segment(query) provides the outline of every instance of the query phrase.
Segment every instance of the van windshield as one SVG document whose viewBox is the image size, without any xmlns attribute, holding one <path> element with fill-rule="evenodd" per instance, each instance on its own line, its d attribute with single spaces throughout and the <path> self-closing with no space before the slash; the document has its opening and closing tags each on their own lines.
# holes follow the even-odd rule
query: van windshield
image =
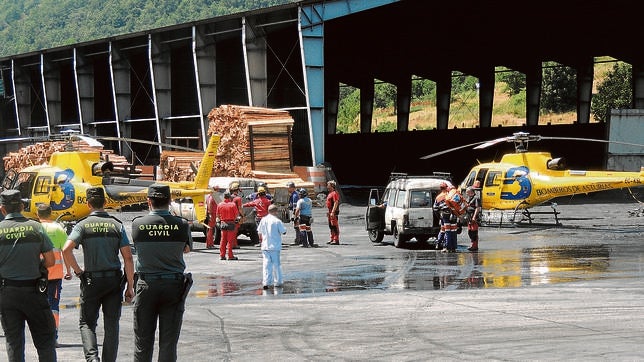
<svg viewBox="0 0 644 362">
<path fill-rule="evenodd" d="M 432 206 L 431 193 L 429 190 L 412 190 L 410 194 L 410 208 L 424 208 Z"/>
</svg>

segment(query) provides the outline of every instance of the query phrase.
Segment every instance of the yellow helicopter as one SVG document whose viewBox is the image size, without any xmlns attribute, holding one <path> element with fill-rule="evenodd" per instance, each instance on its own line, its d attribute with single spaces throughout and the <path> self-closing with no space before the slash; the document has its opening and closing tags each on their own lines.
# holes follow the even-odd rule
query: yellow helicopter
<svg viewBox="0 0 644 362">
<path fill-rule="evenodd" d="M 23 213 L 26 217 L 37 218 L 37 205 L 42 203 L 49 204 L 52 209 L 52 216 L 60 221 L 73 222 L 89 215 L 90 211 L 86 199 L 86 190 L 91 187 L 103 187 L 106 197 L 105 209 L 118 209 L 124 206 L 146 203 L 148 186 L 156 182 L 163 183 L 170 186 L 172 198 L 191 198 L 194 202 L 196 219 L 203 222 L 206 216 L 205 196 L 211 192 L 208 186 L 221 136 L 213 134 L 197 170 L 194 181 L 170 182 L 144 180 L 128 177 L 122 177 L 111 175 L 114 168 L 111 162 L 102 160 L 99 151 L 78 151 L 72 150 L 52 153 L 48 164 L 31 166 L 19 170 L 8 170 L 1 185 L 3 190 L 16 189 L 20 191 L 25 205 Z M 86 141 L 88 137 L 75 136 Z M 89 142 L 98 142 L 89 138 Z"/>
<path fill-rule="evenodd" d="M 531 223 L 532 219 L 529 209 L 558 197 L 616 189 L 644 186 L 644 167 L 638 172 L 598 171 L 574 170 L 568 169 L 564 158 L 553 158 L 549 152 L 528 152 L 528 143 L 545 139 L 554 140 L 565 140 L 611 142 L 638 147 L 644 147 L 644 145 L 630 143 L 567 137 L 544 137 L 523 132 L 517 132 L 511 136 L 461 146 L 421 157 L 422 160 L 438 156 L 458 149 L 475 146 L 474 149 L 480 149 L 492 146 L 501 142 L 514 142 L 516 152 L 505 154 L 499 162 L 481 163 L 473 167 L 459 187 L 462 191 L 469 186 L 479 186 L 483 210 L 514 210 L 511 222 L 519 210 Z M 551 213 L 557 218 L 558 213 L 553 206 L 553 211 L 539 213 Z"/>
</svg>

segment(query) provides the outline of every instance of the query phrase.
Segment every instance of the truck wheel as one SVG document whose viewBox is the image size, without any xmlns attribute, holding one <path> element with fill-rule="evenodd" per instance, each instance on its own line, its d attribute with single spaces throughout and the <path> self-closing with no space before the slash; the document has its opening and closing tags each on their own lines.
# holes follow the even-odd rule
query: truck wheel
<svg viewBox="0 0 644 362">
<path fill-rule="evenodd" d="M 384 232 L 380 230 L 368 230 L 368 234 L 370 241 L 374 243 L 381 243 L 384 237 Z"/>
</svg>

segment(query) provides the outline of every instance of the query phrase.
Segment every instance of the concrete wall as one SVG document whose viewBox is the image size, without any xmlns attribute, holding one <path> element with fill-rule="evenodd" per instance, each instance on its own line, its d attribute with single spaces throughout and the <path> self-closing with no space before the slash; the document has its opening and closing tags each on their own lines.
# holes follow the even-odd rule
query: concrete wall
<svg viewBox="0 0 644 362">
<path fill-rule="evenodd" d="M 620 110 L 611 110 L 608 132 L 609 140 L 637 144 L 644 144 L 644 109 L 622 109 Z M 615 143 L 611 143 L 608 147 L 607 163 L 606 167 L 611 170 L 622 171 L 639 171 L 640 167 L 644 166 L 644 147 L 639 147 L 628 145 Z"/>
</svg>

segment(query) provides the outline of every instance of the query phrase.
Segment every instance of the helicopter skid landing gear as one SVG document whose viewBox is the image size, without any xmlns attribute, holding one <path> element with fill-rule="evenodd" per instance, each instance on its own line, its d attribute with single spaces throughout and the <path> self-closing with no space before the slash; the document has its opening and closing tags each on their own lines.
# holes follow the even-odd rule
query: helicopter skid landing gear
<svg viewBox="0 0 644 362">
<path fill-rule="evenodd" d="M 534 220 L 534 215 L 553 215 L 555 219 L 555 226 L 562 226 L 558 219 L 560 212 L 556 209 L 557 205 L 556 203 L 551 203 L 550 207 L 553 209 L 550 211 L 531 211 L 528 209 L 521 209 L 520 213 L 522 216 L 521 220 L 516 221 L 516 216 L 519 210 L 520 203 L 515 209 L 511 222 L 514 224 L 518 223 L 526 219 L 531 226 Z"/>
</svg>

